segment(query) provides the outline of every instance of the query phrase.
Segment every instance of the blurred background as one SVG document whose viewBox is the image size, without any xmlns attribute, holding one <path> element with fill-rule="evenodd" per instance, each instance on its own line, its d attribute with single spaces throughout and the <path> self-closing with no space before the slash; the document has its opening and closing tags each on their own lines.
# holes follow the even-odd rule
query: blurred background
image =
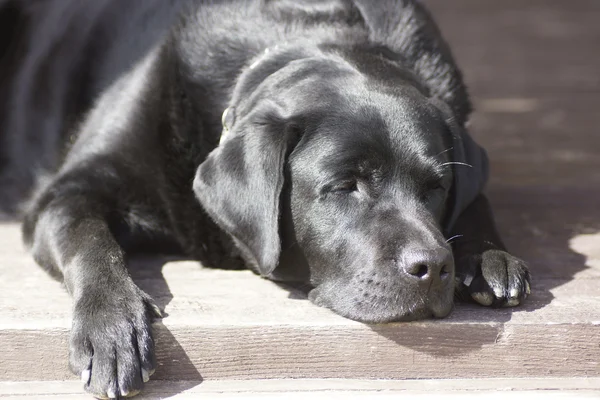
<svg viewBox="0 0 600 400">
<path fill-rule="evenodd" d="M 534 185 L 544 183 L 559 185 L 598 185 L 600 181 L 600 170 L 597 166 L 600 159 L 599 115 L 596 111 L 600 101 L 600 0 L 426 0 L 428 5 L 450 44 L 456 58 L 463 71 L 476 107 L 473 120 L 473 130 L 490 151 L 494 160 L 494 182 L 502 181 L 513 184 Z"/>
</svg>

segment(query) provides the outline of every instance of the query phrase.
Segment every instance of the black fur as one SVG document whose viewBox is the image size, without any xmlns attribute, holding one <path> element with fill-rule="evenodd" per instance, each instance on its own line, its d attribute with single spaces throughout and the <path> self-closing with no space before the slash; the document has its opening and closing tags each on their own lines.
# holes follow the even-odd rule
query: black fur
<svg viewBox="0 0 600 400">
<path fill-rule="evenodd" d="M 248 267 L 273 280 L 301 281 L 311 285 L 310 300 L 347 317 L 370 323 L 446 316 L 451 311 L 455 292 L 489 306 L 517 305 L 529 291 L 529 276 L 525 264 L 507 253 L 496 231 L 489 206 L 481 191 L 487 178 L 487 158 L 464 129 L 471 108 L 464 83 L 449 50 L 427 11 L 414 0 L 268 0 L 236 1 L 190 1 L 169 33 L 99 97 L 73 134 L 59 169 L 37 190 L 26 213 L 22 231 L 38 264 L 63 281 L 75 303 L 70 353 L 73 372 L 85 375 L 87 391 L 102 397 L 135 393 L 155 367 L 149 319 L 159 313 L 149 297 L 133 284 L 126 270 L 126 252 L 133 248 L 152 249 L 159 242 L 213 267 L 236 268 Z M 450 244 L 447 239 L 457 235 L 464 238 Z"/>
</svg>

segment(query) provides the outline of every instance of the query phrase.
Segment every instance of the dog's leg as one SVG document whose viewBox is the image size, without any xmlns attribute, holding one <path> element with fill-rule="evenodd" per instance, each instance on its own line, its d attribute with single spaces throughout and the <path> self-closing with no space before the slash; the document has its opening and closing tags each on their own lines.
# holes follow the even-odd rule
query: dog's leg
<svg viewBox="0 0 600 400">
<path fill-rule="evenodd" d="M 151 329 L 151 318 L 161 313 L 148 295 L 137 287 L 128 274 L 125 263 L 124 253 L 110 230 L 109 221 L 115 211 L 114 196 L 126 186 L 125 182 L 111 184 L 98 176 L 99 166 L 93 166 L 94 173 L 74 174 L 58 179 L 39 195 L 24 223 L 24 236 L 37 262 L 56 276 L 63 278 L 65 286 L 74 301 L 72 329 L 70 339 L 70 369 L 82 378 L 87 391 L 100 398 L 113 398 L 133 395 L 140 391 L 143 383 L 155 369 L 154 344 Z"/>
<path fill-rule="evenodd" d="M 496 229 L 491 208 L 485 196 L 481 193 L 460 216 L 454 226 L 450 235 L 454 252 L 456 268 L 457 293 L 460 298 L 471 298 L 484 306 L 515 306 L 521 303 L 530 292 L 530 276 L 525 262 L 508 253 Z"/>
</svg>

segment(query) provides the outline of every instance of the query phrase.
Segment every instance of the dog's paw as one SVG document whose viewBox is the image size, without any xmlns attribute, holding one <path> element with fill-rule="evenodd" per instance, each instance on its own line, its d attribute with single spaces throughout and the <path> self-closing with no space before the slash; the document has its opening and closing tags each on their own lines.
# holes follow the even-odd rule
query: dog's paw
<svg viewBox="0 0 600 400">
<path fill-rule="evenodd" d="M 152 317 L 160 317 L 160 311 L 148 295 L 132 285 L 128 289 L 113 290 L 109 293 L 87 293 L 75 303 L 73 321 L 70 339 L 70 357 L 69 362 L 72 372 L 81 377 L 85 390 L 97 398 L 108 399 L 133 396 L 139 393 L 143 385 L 154 371 L 156 364 L 151 326 Z"/>
<path fill-rule="evenodd" d="M 478 303 L 485 306 L 510 307 L 519 305 L 530 293 L 530 275 L 526 263 L 504 251 L 494 249 L 485 251 L 481 254 L 473 254 L 460 258 L 457 263 L 457 292 L 461 298 L 470 297 Z"/>
</svg>

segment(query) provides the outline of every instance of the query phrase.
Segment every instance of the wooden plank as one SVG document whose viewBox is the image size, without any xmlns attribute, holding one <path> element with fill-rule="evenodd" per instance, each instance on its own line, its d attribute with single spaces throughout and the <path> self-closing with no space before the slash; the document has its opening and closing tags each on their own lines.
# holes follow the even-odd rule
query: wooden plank
<svg viewBox="0 0 600 400">
<path fill-rule="evenodd" d="M 433 380 L 403 381 L 381 380 L 274 380 L 230 381 L 180 382 L 152 381 L 147 384 L 140 400 L 166 398 L 182 399 L 199 397 L 223 399 L 232 398 L 256 399 L 269 398 L 305 398 L 309 395 L 311 399 L 357 399 L 382 398 L 425 399 L 451 399 L 462 398 L 497 399 L 506 397 L 536 399 L 557 398 L 596 399 L 600 397 L 600 384 L 597 379 L 580 379 L 564 379 L 490 380 Z M 74 381 L 66 382 L 53 381 L 49 382 L 0 382 L 0 398 L 30 399 L 34 398 L 53 399 L 90 399 L 87 395 L 81 393 L 81 383 Z"/>
<path fill-rule="evenodd" d="M 503 204 L 498 214 L 506 229 L 506 237 L 514 246 L 521 257 L 531 261 L 534 280 L 533 294 L 523 308 L 493 310 L 461 304 L 445 322 L 468 322 L 481 323 L 492 320 L 504 322 L 508 320 L 519 324 L 547 322 L 557 324 L 583 323 L 600 320 L 599 294 L 600 258 L 598 251 L 600 236 L 596 234 L 570 235 L 570 227 L 552 230 L 551 215 L 560 208 L 534 203 L 520 203 L 525 217 L 519 216 L 506 222 L 511 213 L 511 204 Z M 157 302 L 169 315 L 164 321 L 176 325 L 188 325 L 201 318 L 202 325 L 224 325 L 239 326 L 281 324 L 293 326 L 357 325 L 324 309 L 316 307 L 304 300 L 304 294 L 291 288 L 283 289 L 246 271 L 227 271 L 204 269 L 194 262 L 167 262 L 158 258 L 145 261 L 139 258 L 130 269 L 137 283 L 155 298 Z M 59 283 L 49 278 L 22 250 L 16 225 L 0 225 L 0 307 L 0 329 L 68 329 L 70 325 L 70 300 Z M 597 215 L 592 208 L 582 207 L 577 211 L 586 215 Z M 509 225 L 531 225 L 514 231 Z M 549 252 L 551 256 L 538 261 L 544 251 Z M 562 237 L 552 238 L 560 233 L 568 243 L 561 243 Z M 551 299 L 560 297 L 562 301 L 553 303 Z M 534 215 L 533 222 L 529 221 L 528 215 Z"/>
<path fill-rule="evenodd" d="M 388 325 L 373 327 L 358 325 L 349 327 L 271 326 L 213 327 L 155 325 L 158 347 L 158 368 L 155 379 L 174 380 L 220 379 L 329 378 L 360 379 L 432 379 L 510 377 L 579 377 L 598 376 L 600 353 L 600 328 L 596 325 L 561 325 L 541 324 L 515 325 L 492 323 L 449 324 L 428 322 L 419 324 Z M 0 367 L 3 380 L 42 380 L 69 379 L 70 375 L 66 368 L 66 332 L 28 331 L 2 331 L 0 337 L 3 360 Z"/>
<path fill-rule="evenodd" d="M 224 271 L 203 269 L 193 262 L 166 262 L 158 259 L 135 261 L 132 273 L 138 284 L 157 299 L 169 316 L 156 325 L 159 367 L 155 378 L 167 379 L 357 378 L 364 379 L 385 378 L 402 379 L 490 377 L 597 376 L 600 370 L 600 276 L 597 247 L 586 235 L 574 249 L 589 253 L 590 265 L 549 265 L 535 264 L 533 293 L 526 306 L 515 309 L 490 310 L 472 305 L 458 305 L 452 315 L 445 320 L 370 326 L 345 319 L 309 303 L 299 291 L 287 290 L 244 271 Z M 16 225 L 3 225 L 0 229 L 0 306 L 0 380 L 61 380 L 70 378 L 66 365 L 70 301 L 58 283 L 51 280 L 23 253 Z M 529 211 L 545 207 L 530 203 Z"/>
</svg>

